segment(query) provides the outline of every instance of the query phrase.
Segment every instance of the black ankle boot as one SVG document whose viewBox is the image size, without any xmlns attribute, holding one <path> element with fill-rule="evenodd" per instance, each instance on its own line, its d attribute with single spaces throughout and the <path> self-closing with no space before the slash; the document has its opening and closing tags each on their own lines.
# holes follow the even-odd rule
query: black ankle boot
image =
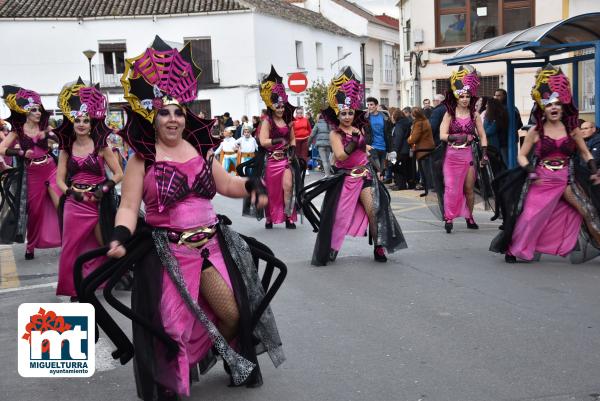
<svg viewBox="0 0 600 401">
<path fill-rule="evenodd" d="M 515 256 L 509 254 L 505 254 L 505 262 L 508 263 L 512 264 L 517 263 L 517 260 Z"/>
<path fill-rule="evenodd" d="M 34 258 L 34 253 L 33 251 L 31 252 L 26 252 L 25 255 L 25 260 L 33 260 Z"/>
<path fill-rule="evenodd" d="M 448 234 L 451 233 L 452 229 L 453 229 L 453 225 L 452 221 L 446 221 L 444 227 L 446 231 Z"/>
<path fill-rule="evenodd" d="M 265 229 L 272 229 L 273 227 L 273 223 L 271 222 L 266 222 L 265 225 Z"/>
<path fill-rule="evenodd" d="M 285 225 L 286 225 L 286 229 L 296 229 L 296 227 L 295 223 L 290 220 L 286 220 Z"/>
<path fill-rule="evenodd" d="M 339 252 L 332 249 L 331 248 L 329 255 L 329 261 L 333 262 L 334 261 L 336 260 L 338 253 Z"/>
<path fill-rule="evenodd" d="M 467 227 L 469 229 L 475 229 L 475 230 L 479 228 L 479 227 L 475 222 L 473 218 L 472 217 L 468 219 L 466 219 Z"/>
<path fill-rule="evenodd" d="M 384 250 L 383 246 L 377 245 L 374 248 L 374 260 L 378 262 L 387 262 L 387 258 L 385 254 L 385 250 Z"/>
</svg>

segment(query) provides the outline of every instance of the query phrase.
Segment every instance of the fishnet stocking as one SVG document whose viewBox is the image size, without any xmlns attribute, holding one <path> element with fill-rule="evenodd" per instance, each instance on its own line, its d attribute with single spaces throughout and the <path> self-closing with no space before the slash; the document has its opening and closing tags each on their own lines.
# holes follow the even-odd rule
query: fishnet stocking
<svg viewBox="0 0 600 401">
<path fill-rule="evenodd" d="M 563 194 L 563 197 L 569 204 L 575 208 L 582 217 L 587 228 L 589 233 L 594 240 L 595 244 L 600 244 L 600 232 L 594 229 L 592 222 L 592 217 L 589 213 L 583 206 L 569 185 L 568 184 Z"/>
<path fill-rule="evenodd" d="M 236 301 L 232 292 L 217 270 L 212 266 L 202 271 L 200 291 L 202 295 L 216 315 L 218 319 L 216 325 L 223 336 L 228 342 L 235 337 L 238 330 L 239 314 Z"/>
<path fill-rule="evenodd" d="M 366 211 L 369 222 L 369 230 L 375 244 L 377 245 L 377 229 L 376 214 L 374 209 L 372 189 L 370 187 L 362 189 L 360 196 L 360 201 Z"/>
<path fill-rule="evenodd" d="M 464 192 L 466 199 L 467 205 L 469 209 L 471 217 L 473 213 L 475 196 L 474 195 L 475 173 L 474 168 L 469 168 L 465 179 L 464 188 Z"/>
</svg>

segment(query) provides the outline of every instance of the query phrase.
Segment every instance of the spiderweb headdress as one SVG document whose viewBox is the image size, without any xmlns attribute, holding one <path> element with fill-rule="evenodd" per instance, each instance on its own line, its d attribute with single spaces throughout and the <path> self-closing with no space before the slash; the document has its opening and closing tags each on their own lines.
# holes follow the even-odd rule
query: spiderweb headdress
<svg viewBox="0 0 600 401">
<path fill-rule="evenodd" d="M 155 132 L 152 124 L 158 110 L 168 105 L 176 105 L 186 110 L 186 126 L 182 136 L 191 143 L 204 155 L 219 142 L 218 138 L 211 137 L 210 133 L 215 120 L 201 119 L 184 106 L 196 99 L 198 88 L 198 78 L 202 71 L 199 66 L 195 63 L 190 42 L 180 51 L 171 47 L 160 38 L 156 36 L 151 46 L 138 56 L 127 60 L 121 82 L 124 89 L 124 96 L 131 107 L 126 108 L 127 114 L 127 122 L 121 133 L 125 141 L 141 156 L 146 160 L 154 160 L 155 152 Z"/>
<path fill-rule="evenodd" d="M 78 80 L 65 85 L 61 91 L 58 98 L 58 105 L 63 114 L 63 120 L 61 125 L 55 131 L 59 141 L 59 148 L 70 153 L 73 142 L 77 136 L 74 134 L 73 125 L 76 118 L 87 116 L 90 118 L 91 128 L 90 134 L 95 143 L 95 153 L 107 146 L 106 139 L 111 132 L 110 128 L 105 123 L 105 119 L 107 111 L 107 102 L 106 98 L 99 89 L 99 83 L 95 86 L 86 86 L 82 79 L 78 77 Z"/>
<path fill-rule="evenodd" d="M 473 97 L 477 97 L 477 92 L 480 82 L 477 72 L 471 65 L 465 65 L 459 67 L 458 71 L 454 71 L 451 76 L 450 79 L 451 88 L 456 99 L 458 99 L 462 94 L 469 93 Z"/>
<path fill-rule="evenodd" d="M 260 87 L 260 94 L 262 99 L 269 110 L 275 111 L 277 105 L 283 105 L 285 109 L 283 118 L 285 122 L 289 124 L 293 119 L 295 107 L 289 103 L 282 77 L 278 75 L 273 66 L 271 66 L 270 73 L 262 79 Z"/>
<path fill-rule="evenodd" d="M 578 111 L 573 102 L 573 98 L 568 77 L 564 74 L 560 68 L 548 63 L 536 76 L 536 81 L 531 93 L 532 98 L 536 103 L 536 107 L 534 111 L 534 116 L 538 124 L 538 128 L 541 128 L 544 109 L 549 105 L 556 102 L 562 104 L 563 114 L 562 119 L 567 128 L 568 132 L 570 132 L 577 127 Z"/>
<path fill-rule="evenodd" d="M 3 93 L 2 98 L 4 99 L 5 103 L 11 111 L 10 117 L 6 119 L 12 126 L 15 131 L 20 135 L 22 134 L 23 126 L 26 120 L 26 116 L 30 109 L 36 105 L 40 107 L 42 114 L 39 125 L 39 129 L 43 131 L 47 128 L 50 115 L 44 108 L 39 94 L 32 90 L 25 89 L 15 85 L 2 85 Z"/>
<path fill-rule="evenodd" d="M 327 100 L 328 108 L 322 112 L 323 117 L 330 123 L 336 126 L 340 124 L 338 116 L 340 111 L 351 109 L 355 111 L 355 115 L 353 125 L 361 129 L 366 123 L 366 117 L 365 113 L 361 111 L 364 89 L 364 85 L 362 85 L 357 75 L 351 67 L 345 65 L 332 80 L 328 87 L 327 96 Z"/>
</svg>

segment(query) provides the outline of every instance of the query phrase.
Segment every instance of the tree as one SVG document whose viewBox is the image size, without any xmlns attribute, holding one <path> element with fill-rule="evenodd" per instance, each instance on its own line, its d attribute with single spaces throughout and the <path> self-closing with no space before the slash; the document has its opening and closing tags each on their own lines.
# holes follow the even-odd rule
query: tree
<svg viewBox="0 0 600 401">
<path fill-rule="evenodd" d="M 306 107 L 311 113 L 315 117 L 324 109 L 328 107 L 327 98 L 327 93 L 328 87 L 322 80 L 318 80 L 313 83 L 311 87 L 306 90 L 306 94 L 304 100 Z"/>
</svg>

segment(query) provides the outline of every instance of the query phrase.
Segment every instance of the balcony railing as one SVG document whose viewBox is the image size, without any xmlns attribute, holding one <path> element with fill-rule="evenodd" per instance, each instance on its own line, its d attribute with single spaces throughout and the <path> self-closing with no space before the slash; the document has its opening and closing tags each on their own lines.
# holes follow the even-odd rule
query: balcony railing
<svg viewBox="0 0 600 401">
<path fill-rule="evenodd" d="M 219 65 L 219 60 L 199 60 L 197 64 L 201 67 L 202 72 L 198 80 L 199 87 L 216 86 L 220 85 Z M 116 69 L 112 68 L 108 72 L 103 63 L 99 65 L 93 65 L 93 77 L 94 83 L 100 83 L 101 88 L 120 88 L 121 86 L 120 80 L 123 72 L 116 73 Z"/>
<path fill-rule="evenodd" d="M 368 81 L 373 81 L 373 73 L 374 69 L 372 64 L 365 64 L 365 80 Z"/>
</svg>

